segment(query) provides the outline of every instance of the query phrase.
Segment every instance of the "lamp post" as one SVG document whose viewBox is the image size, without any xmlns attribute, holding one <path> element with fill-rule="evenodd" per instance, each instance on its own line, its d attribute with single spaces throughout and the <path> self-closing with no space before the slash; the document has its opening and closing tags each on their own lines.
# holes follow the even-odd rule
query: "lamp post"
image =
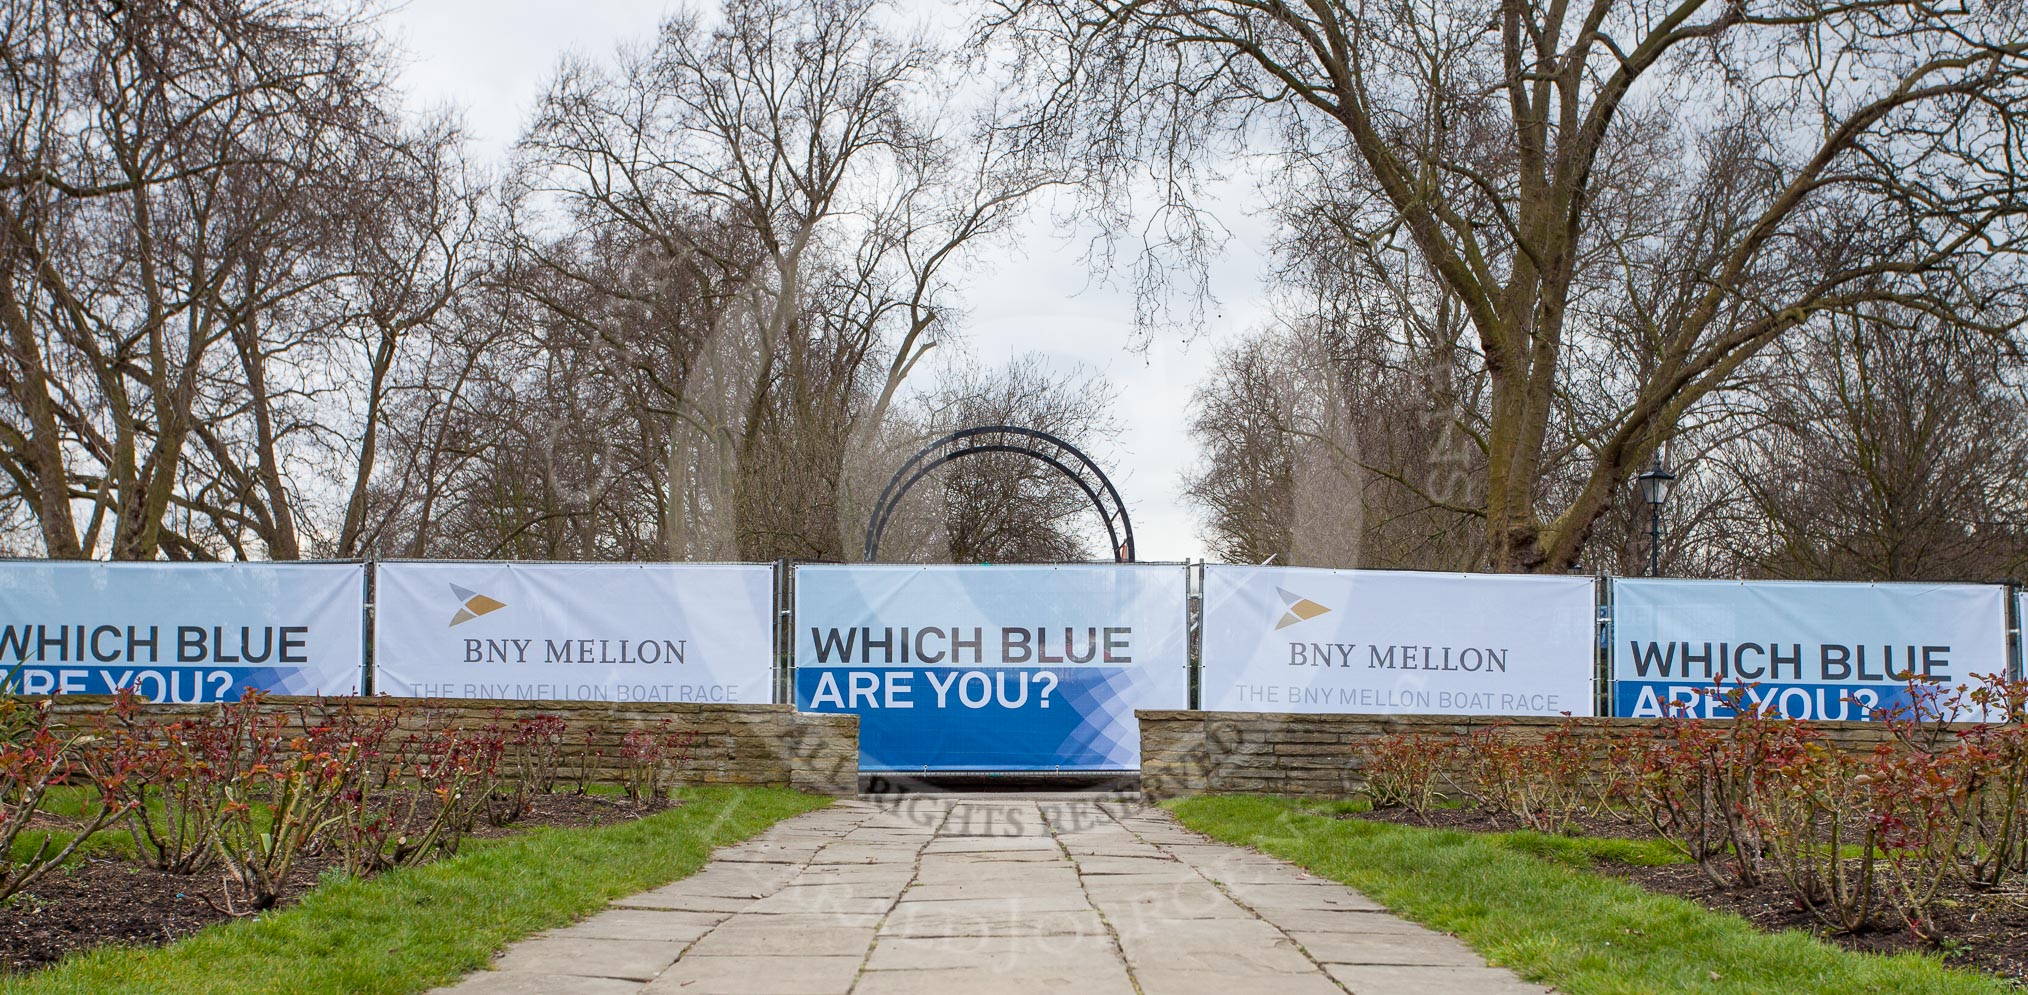
<svg viewBox="0 0 2028 995">
<path fill-rule="evenodd" d="M 1660 513 L 1663 505 L 1668 499 L 1676 481 L 1676 476 L 1664 468 L 1658 450 L 1650 469 L 1638 475 L 1635 479 L 1640 497 L 1650 507 L 1650 578 L 1659 576 Z"/>
</svg>

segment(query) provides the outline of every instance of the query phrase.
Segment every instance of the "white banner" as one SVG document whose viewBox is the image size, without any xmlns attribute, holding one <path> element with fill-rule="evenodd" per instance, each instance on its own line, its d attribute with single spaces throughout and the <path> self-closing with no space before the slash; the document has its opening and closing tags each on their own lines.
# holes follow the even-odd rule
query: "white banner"
<svg viewBox="0 0 2028 995">
<path fill-rule="evenodd" d="M 364 567 L 358 564 L 249 563 L 132 563 L 15 561 L 0 563 L 0 675 L 21 664 L 18 681 L 9 688 L 30 694 L 71 693 L 105 694 L 126 686 L 152 701 L 211 702 L 236 699 L 247 687 L 282 694 L 353 694 L 360 689 L 363 663 Z"/>
<path fill-rule="evenodd" d="M 1759 684 L 1748 692 L 1755 707 L 1796 718 L 1866 720 L 1878 709 L 1907 707 L 1910 678 L 1951 688 L 2007 669 L 2005 589 L 1991 585 L 1624 579 L 1612 582 L 1614 714 L 1639 717 L 1661 715 L 1672 702 L 1693 702 L 1696 715 L 1730 714 L 1698 689 L 1710 689 L 1717 678 Z"/>
<path fill-rule="evenodd" d="M 374 648 L 377 691 L 399 696 L 497 699 L 767 703 L 772 700 L 772 567 L 765 565 L 626 563 L 392 562 L 378 565 Z"/>
<path fill-rule="evenodd" d="M 1185 708 L 1188 703 L 1187 582 L 1181 565 L 969 565 L 965 566 L 852 565 L 799 567 L 796 573 L 797 703 L 804 710 L 859 713 L 863 770 L 1129 770 L 1139 767 L 1137 708 Z"/>
<path fill-rule="evenodd" d="M 1206 711 L 1509 715 L 1593 715 L 1595 594 L 1590 578 L 1210 565 L 1204 570 L 1201 702 Z"/>
</svg>

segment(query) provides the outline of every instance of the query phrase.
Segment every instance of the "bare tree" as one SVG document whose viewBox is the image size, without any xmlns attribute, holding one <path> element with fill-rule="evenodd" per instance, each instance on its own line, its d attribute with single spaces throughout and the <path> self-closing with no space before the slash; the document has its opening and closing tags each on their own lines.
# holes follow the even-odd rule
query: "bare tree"
<svg viewBox="0 0 2028 995">
<path fill-rule="evenodd" d="M 1150 162 L 1175 224 L 1191 220 L 1187 199 L 1202 166 L 1238 140 L 1274 138 L 1295 168 L 1343 177 L 1330 215 L 1346 262 L 1393 286 L 1391 297 L 1429 316 L 1454 307 L 1472 333 L 1471 365 L 1486 378 L 1482 426 L 1463 424 L 1483 453 L 1486 475 L 1473 512 L 1484 517 L 1487 564 L 1496 569 L 1561 571 L 1574 562 L 1622 487 L 1699 403 L 1725 390 L 1756 355 L 1807 328 L 1875 302 L 1895 302 L 1995 336 L 2018 326 L 2024 78 L 2023 10 L 2011 4 L 1945 9 L 1901 0 L 1858 3 L 1599 0 L 1576 6 L 1519 2 L 1364 6 L 1279 0 L 1002 0 L 985 33 L 1013 44 L 1038 103 L 1021 122 L 1030 147 L 1083 166 L 1094 206 L 1111 211 Z M 1973 283 L 1991 290 L 1968 298 L 1954 289 Z M 1194 244 L 1189 225 L 1165 244 Z M 1550 486 L 1562 467 L 1575 486 Z"/>
<path fill-rule="evenodd" d="M 2023 402 L 2019 362 L 1983 338 L 1930 316 L 1888 306 L 1835 322 L 1785 348 L 1785 375 L 1768 386 L 1766 425 L 1722 450 L 1724 475 L 1736 484 L 1746 515 L 1725 533 L 1725 546 L 1745 573 L 1783 577 L 1883 580 L 1983 580 L 2015 576 L 2025 559 L 2022 479 L 2028 472 L 2028 405 Z"/>
<path fill-rule="evenodd" d="M 1200 462 L 1185 481 L 1186 496 L 1207 516 L 1201 533 L 1212 555 L 1225 563 L 1259 563 L 1289 559 L 1294 548 L 1296 475 L 1299 441 L 1292 429 L 1295 405 L 1313 395 L 1306 388 L 1318 382 L 1285 352 L 1293 336 L 1255 335 L 1221 353 L 1210 379 L 1196 386 L 1190 430 L 1200 452 Z"/>
<path fill-rule="evenodd" d="M 409 281 L 431 268 L 456 270 L 457 209 L 389 220 L 417 203 L 410 191 L 456 181 L 444 170 L 451 137 L 407 134 L 392 115 L 379 54 L 356 9 L 306 3 L 168 2 L 85 5 L 29 1 L 0 12 L 0 91 L 9 109 L 0 159 L 0 322 L 7 332 L 0 385 L 0 466 L 51 557 L 292 557 L 356 546 L 358 529 L 320 511 L 348 503 L 319 483 L 334 475 L 356 486 L 372 473 L 372 436 L 383 376 L 369 373 L 362 448 L 328 431 L 333 407 L 353 400 L 356 371 L 385 371 L 397 342 L 383 338 L 355 363 L 338 344 L 359 324 L 378 322 L 394 340 L 440 305 L 448 286 L 398 301 L 395 255 L 409 254 Z"/>
<path fill-rule="evenodd" d="M 870 445 L 897 392 L 940 337 L 948 272 L 971 242 L 1000 230 L 1026 195 L 1045 182 L 1032 171 L 1014 168 L 991 132 L 969 135 L 966 121 L 948 113 L 948 55 L 922 39 L 901 37 L 881 25 L 881 5 L 866 0 L 770 1 L 729 3 L 715 23 L 679 14 L 645 50 L 624 52 L 612 73 L 574 62 L 559 73 L 524 144 L 529 196 L 557 203 L 570 235 L 537 218 L 518 244 L 549 327 L 593 343 L 639 374 L 639 411 L 667 423 L 654 431 L 667 460 L 663 519 L 670 556 L 839 559 L 869 497 L 849 492 L 848 454 Z M 674 273 L 686 299 L 705 305 L 680 311 L 663 306 Z"/>
<path fill-rule="evenodd" d="M 1326 345 L 1349 340 L 1308 327 L 1278 327 L 1255 333 L 1221 353 L 1210 377 L 1197 387 L 1191 430 L 1203 457 L 1186 482 L 1186 494 L 1206 515 L 1203 533 L 1215 555 L 1230 562 L 1276 562 L 1292 565 L 1461 569 L 1474 565 L 1480 548 L 1470 516 L 1451 509 L 1474 487 L 1476 466 L 1431 457 L 1468 455 L 1446 436 L 1454 424 L 1452 412 L 1431 410 L 1414 374 Z"/>
</svg>

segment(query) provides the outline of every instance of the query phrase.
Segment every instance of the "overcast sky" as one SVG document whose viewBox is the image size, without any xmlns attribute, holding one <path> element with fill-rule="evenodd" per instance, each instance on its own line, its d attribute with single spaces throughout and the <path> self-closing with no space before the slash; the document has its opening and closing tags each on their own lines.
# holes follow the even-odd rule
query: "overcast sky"
<svg viewBox="0 0 2028 995">
<path fill-rule="evenodd" d="M 1189 342 L 1162 338 L 1137 349 L 1132 331 L 1133 305 L 1129 291 L 1097 285 L 1077 260 L 1083 243 L 1058 237 L 1038 215 L 1008 246 L 988 248 L 965 281 L 965 347 L 982 365 L 999 366 L 1018 354 L 1039 353 L 1061 369 L 1082 367 L 1102 374 L 1117 388 L 1122 435 L 1105 454 L 1094 453 L 1122 492 L 1133 518 L 1141 560 L 1160 560 L 1203 556 L 1194 514 L 1180 499 L 1181 475 L 1195 457 L 1187 431 L 1189 393 L 1207 369 L 1218 345 L 1260 321 L 1263 224 L 1237 202 L 1221 214 L 1234 236 L 1214 274 L 1216 316 Z M 385 22 L 396 43 L 409 54 L 404 86 L 421 105 L 449 104 L 461 109 L 477 155 L 497 162 L 512 144 L 559 57 L 569 52 L 604 59 L 622 41 L 647 39 L 671 4 L 653 0 L 411 0 Z M 923 16 L 949 9 L 926 1 L 913 7 Z"/>
</svg>

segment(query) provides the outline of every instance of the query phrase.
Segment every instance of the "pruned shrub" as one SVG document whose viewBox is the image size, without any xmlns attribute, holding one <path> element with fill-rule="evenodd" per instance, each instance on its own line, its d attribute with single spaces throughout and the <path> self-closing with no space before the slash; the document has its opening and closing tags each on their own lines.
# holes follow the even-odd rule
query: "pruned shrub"
<svg viewBox="0 0 2028 995">
<path fill-rule="evenodd" d="M 1801 908 L 1835 929 L 1850 931 L 1865 927 L 1878 908 L 1880 884 L 1874 859 L 1879 843 L 1880 824 L 1872 817 L 1876 787 L 1864 761 L 1820 740 L 1798 740 L 1768 759 L 1767 775 L 1751 817 L 1763 846 L 1761 857 Z"/>
<path fill-rule="evenodd" d="M 229 874 L 245 891 L 254 910 L 274 907 L 296 862 L 328 829 L 343 822 L 340 800 L 350 783 L 357 750 L 333 745 L 290 729 L 287 715 L 266 706 L 263 694 L 249 689 L 238 702 L 222 705 L 219 714 L 229 748 L 221 753 L 222 768 L 209 781 L 221 804 L 215 846 Z"/>
<path fill-rule="evenodd" d="M 0 697 L 0 725 L 7 737 L 0 740 L 0 902 L 13 895 L 71 857 L 91 836 L 128 811 L 123 789 L 132 772 L 114 754 L 90 750 L 83 736 L 61 734 L 51 728 L 48 719 L 49 702 L 31 703 Z M 101 785 L 96 801 L 78 825 L 67 827 L 72 834 L 67 840 L 53 828 L 29 854 L 17 860 L 13 855 L 15 843 L 29 830 L 53 788 L 66 783 L 92 783 Z"/>
<path fill-rule="evenodd" d="M 1415 734 L 1393 734 L 1368 741 L 1360 746 L 1365 793 L 1375 809 L 1404 807 L 1418 815 L 1426 814 L 1436 799 L 1447 746 L 1440 738 Z"/>
<path fill-rule="evenodd" d="M 146 718 L 140 698 L 129 688 L 115 693 L 114 703 L 98 719 L 100 748 L 120 758 L 132 773 L 117 789 L 130 812 L 124 823 L 143 861 L 169 874 L 194 874 L 218 860 L 217 838 L 227 797 L 215 781 L 239 769 L 232 755 L 237 746 L 217 711 L 164 723 Z"/>
<path fill-rule="evenodd" d="M 1453 785 L 1483 809 L 1511 816 L 1529 828 L 1545 832 L 1561 832 L 1570 827 L 1577 816 L 1590 809 L 1596 784 L 1591 771 L 1592 753 L 1589 742 L 1572 720 L 1536 739 L 1515 734 L 1503 722 L 1471 733 L 1453 742 L 1447 775 Z"/>
<path fill-rule="evenodd" d="M 665 719 L 656 725 L 630 729 L 623 737 L 620 750 L 622 790 L 627 798 L 636 805 L 645 805 L 669 799 L 678 768 L 688 762 L 695 740 L 694 733 L 672 729 L 670 720 Z"/>
<path fill-rule="evenodd" d="M 560 779 L 567 723 L 561 716 L 543 713 L 515 719 L 512 741 L 515 759 L 515 777 L 518 785 L 529 792 L 546 794 L 553 793 Z"/>
</svg>

